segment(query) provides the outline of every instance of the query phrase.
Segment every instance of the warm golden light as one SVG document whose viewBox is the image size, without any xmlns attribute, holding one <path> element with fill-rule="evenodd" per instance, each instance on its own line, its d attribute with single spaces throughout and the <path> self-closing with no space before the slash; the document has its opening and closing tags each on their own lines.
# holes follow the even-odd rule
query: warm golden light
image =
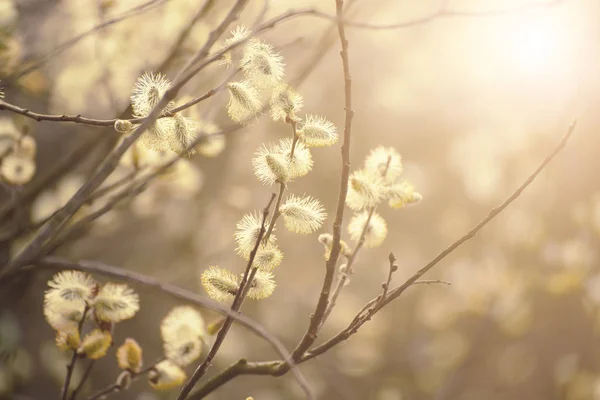
<svg viewBox="0 0 600 400">
<path fill-rule="evenodd" d="M 564 18 L 557 18 L 561 16 L 543 14 L 538 16 L 531 15 L 522 17 L 509 24 L 503 34 L 508 34 L 505 57 L 507 65 L 518 72 L 541 77 L 546 77 L 560 72 L 570 65 L 569 48 L 574 39 Z"/>
</svg>

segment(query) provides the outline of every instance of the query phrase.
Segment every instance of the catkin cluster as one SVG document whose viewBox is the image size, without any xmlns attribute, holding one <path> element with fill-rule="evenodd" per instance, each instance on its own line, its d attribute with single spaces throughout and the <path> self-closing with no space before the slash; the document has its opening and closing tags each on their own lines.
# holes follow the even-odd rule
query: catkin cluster
<svg viewBox="0 0 600 400">
<path fill-rule="evenodd" d="M 212 139 L 204 139 L 198 149 L 195 145 L 203 135 L 209 135 L 218 131 L 214 125 L 192 117 L 184 116 L 181 112 L 173 113 L 176 103 L 172 101 L 163 109 L 160 117 L 139 137 L 138 144 L 149 150 L 173 152 L 179 154 L 193 154 L 199 151 L 209 155 L 220 150 L 212 150 L 208 145 Z M 132 91 L 131 98 L 131 104 L 134 117 L 139 118 L 147 117 L 160 100 L 171 86 L 171 82 L 162 74 L 147 72 L 138 79 Z M 117 120 L 113 128 L 120 133 L 127 134 L 135 130 L 138 125 L 126 120 Z M 217 143 L 221 143 L 223 139 L 217 139 Z"/>
<path fill-rule="evenodd" d="M 12 120 L 7 118 L 0 120 L 0 179 L 5 183 L 9 185 L 20 186 L 29 182 L 35 174 L 36 170 L 36 164 L 35 159 L 37 146 L 34 138 L 25 132 L 19 131 Z"/>
<path fill-rule="evenodd" d="M 105 356 L 112 342 L 112 332 L 115 324 L 124 320 L 132 318 L 139 309 L 139 297 L 131 288 L 123 284 L 107 283 L 103 285 L 98 284 L 90 275 L 79 271 L 62 271 L 54 276 L 48 283 L 50 289 L 46 291 L 44 299 L 44 314 L 48 323 L 56 332 L 56 343 L 60 350 L 75 350 L 80 356 L 95 360 Z M 83 330 L 90 325 L 87 334 L 83 337 Z"/>
<path fill-rule="evenodd" d="M 330 146 L 338 141 L 335 125 L 322 116 L 309 114 L 303 117 L 299 115 L 303 104 L 302 96 L 284 81 L 284 65 L 282 56 L 274 51 L 273 47 L 255 38 L 250 38 L 251 32 L 243 27 L 237 27 L 223 44 L 224 49 L 240 43 L 223 57 L 222 63 L 229 66 L 237 65 L 246 79 L 228 84 L 230 99 L 227 108 L 229 116 L 238 123 L 246 123 L 258 117 L 264 106 L 261 97 L 269 97 L 269 114 L 274 121 L 282 121 L 290 125 L 293 136 L 281 139 L 277 142 L 264 144 L 257 150 L 252 161 L 253 172 L 261 183 L 269 186 L 277 183 L 280 188 L 279 200 L 271 218 L 263 221 L 260 212 L 248 213 L 237 223 L 234 238 L 237 244 L 237 254 L 248 262 L 263 230 L 265 234 L 258 246 L 252 265 L 256 272 L 247 292 L 249 298 L 260 300 L 270 296 L 275 288 L 273 269 L 280 265 L 283 259 L 283 253 L 277 245 L 277 239 L 273 233 L 277 219 L 281 217 L 285 226 L 289 231 L 300 234 L 310 234 L 321 228 L 326 214 L 320 202 L 311 196 L 289 194 L 284 198 L 284 191 L 290 182 L 309 173 L 313 166 L 311 148 Z M 236 274 L 217 266 L 211 266 L 202 273 L 202 284 L 210 298 L 220 301 L 232 300 L 240 288 L 241 280 Z"/>
<path fill-rule="evenodd" d="M 113 343 L 114 324 L 133 317 L 139 309 L 139 297 L 132 289 L 123 284 L 107 283 L 101 286 L 90 275 L 79 271 L 67 270 L 57 274 L 48 282 L 49 290 L 46 291 L 44 301 L 44 314 L 48 323 L 56 332 L 56 344 L 59 350 L 72 350 L 81 358 L 96 360 L 104 357 Z M 160 333 L 163 343 L 164 358 L 143 370 L 143 349 L 134 338 L 126 338 L 116 351 L 116 361 L 121 372 L 115 381 L 120 390 L 127 389 L 132 379 L 147 371 L 149 385 L 156 390 L 166 390 L 181 385 L 188 377 L 183 369 L 199 358 L 204 345 L 219 330 L 222 319 L 206 327 L 204 320 L 197 310 L 189 306 L 177 306 L 166 315 L 160 324 Z"/>
<path fill-rule="evenodd" d="M 346 200 L 346 205 L 353 210 L 354 214 L 348 225 L 348 233 L 355 242 L 361 241 L 367 248 L 380 246 L 387 234 L 387 225 L 382 216 L 375 211 L 377 206 L 383 201 L 387 201 L 390 207 L 397 209 L 419 202 L 423 197 L 414 190 L 414 186 L 409 182 L 400 178 L 403 168 L 401 157 L 395 149 L 379 146 L 371 151 L 366 158 L 362 168 L 352 172 L 349 178 L 348 190 Z"/>
</svg>

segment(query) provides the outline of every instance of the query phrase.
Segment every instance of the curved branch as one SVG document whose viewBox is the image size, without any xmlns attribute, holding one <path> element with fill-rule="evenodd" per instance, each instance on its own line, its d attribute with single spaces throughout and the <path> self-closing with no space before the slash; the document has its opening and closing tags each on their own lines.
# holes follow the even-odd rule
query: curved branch
<svg viewBox="0 0 600 400">
<path fill-rule="evenodd" d="M 97 261 L 85 260 L 73 262 L 60 257 L 50 256 L 42 259 L 36 262 L 37 268 L 50 269 L 73 269 L 82 271 L 111 277 L 147 287 L 199 306 L 213 310 L 222 315 L 230 317 L 251 332 L 267 341 L 282 358 L 286 359 L 290 357 L 290 354 L 278 339 L 267 331 L 263 326 L 249 318 L 239 313 L 231 311 L 230 308 L 219 303 L 172 284 L 164 283 L 157 279 L 140 273 L 113 266 Z M 27 267 L 14 272 L 9 276 L 2 279 L 9 279 L 16 275 L 30 271 L 34 267 Z"/>
</svg>

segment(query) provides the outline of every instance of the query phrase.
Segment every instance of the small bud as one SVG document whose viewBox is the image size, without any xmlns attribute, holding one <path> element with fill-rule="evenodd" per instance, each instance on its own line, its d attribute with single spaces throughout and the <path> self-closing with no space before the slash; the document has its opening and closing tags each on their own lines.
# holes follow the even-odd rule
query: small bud
<svg viewBox="0 0 600 400">
<path fill-rule="evenodd" d="M 149 382 L 152 387 L 157 390 L 167 390 L 183 384 L 187 377 L 184 371 L 178 366 L 169 360 L 165 360 L 157 364 L 148 374 Z"/>
<path fill-rule="evenodd" d="M 19 140 L 16 150 L 17 153 L 31 159 L 35 158 L 37 147 L 35 139 L 32 136 L 26 135 Z"/>
<path fill-rule="evenodd" d="M 134 339 L 126 338 L 124 344 L 117 349 L 116 355 L 119 368 L 126 370 L 129 370 L 135 373 L 139 372 L 142 365 L 142 350 L 138 343 Z"/>
<path fill-rule="evenodd" d="M 394 252 L 390 252 L 388 257 L 390 264 L 393 264 L 396 260 L 396 258 L 394 254 L 392 253 Z"/>
<path fill-rule="evenodd" d="M 130 121 L 126 120 L 116 120 L 115 125 L 114 123 L 114 128 L 117 132 L 125 134 L 130 132 L 132 130 L 133 126 L 133 125 Z"/>
<path fill-rule="evenodd" d="M 81 342 L 79 332 L 75 330 L 76 331 L 58 331 L 56 337 L 56 344 L 59 349 L 63 351 L 70 350 L 75 350 L 79 347 Z"/>
<path fill-rule="evenodd" d="M 273 90 L 270 102 L 271 109 L 270 114 L 273 120 L 276 121 L 281 119 L 287 121 L 296 121 L 296 113 L 302 108 L 303 102 L 302 96 L 295 91 L 292 87 L 285 83 L 282 83 Z"/>
<path fill-rule="evenodd" d="M 110 333 L 106 331 L 102 331 L 98 329 L 96 329 L 84 337 L 82 344 L 77 351 L 78 354 L 83 355 L 90 359 L 95 360 L 99 359 L 105 356 L 112 342 L 112 337 Z"/>
<path fill-rule="evenodd" d="M 118 377 L 116 381 L 116 384 L 119 388 L 119 390 L 127 390 L 129 387 L 132 381 L 132 377 L 130 372 L 128 371 L 122 371 L 120 375 Z"/>
<path fill-rule="evenodd" d="M 397 271 L 398 270 L 398 266 L 395 264 L 393 264 L 390 268 L 390 269 L 392 273 Z"/>
<path fill-rule="evenodd" d="M 225 317 L 221 317 L 215 321 L 210 323 L 207 328 L 207 331 L 208 335 L 213 336 L 218 333 L 219 329 L 220 330 L 224 323 L 226 319 Z"/>
<path fill-rule="evenodd" d="M 339 267 L 339 271 L 341 274 L 345 274 L 347 271 L 347 264 L 343 264 Z"/>
</svg>

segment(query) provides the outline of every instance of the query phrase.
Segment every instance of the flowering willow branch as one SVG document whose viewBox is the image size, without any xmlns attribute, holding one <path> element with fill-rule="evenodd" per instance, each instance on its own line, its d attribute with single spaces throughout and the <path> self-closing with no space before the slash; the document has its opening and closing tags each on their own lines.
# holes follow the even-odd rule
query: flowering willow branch
<svg viewBox="0 0 600 400">
<path fill-rule="evenodd" d="M 101 119 L 95 119 L 81 116 L 80 114 L 76 115 L 62 115 L 42 114 L 36 113 L 24 108 L 8 103 L 0 99 L 0 110 L 5 110 L 28 117 L 37 121 L 66 122 L 78 123 L 83 125 L 111 127 L 119 120 L 118 118 L 105 120 Z M 221 90 L 233 76 L 204 94 L 191 100 L 186 103 L 160 115 L 158 118 L 162 118 L 171 117 L 178 112 L 182 111 L 195 105 L 213 96 Z M 132 118 L 125 120 L 132 123 L 138 123 L 143 122 L 146 118 Z M 111 131 L 113 134 L 117 135 L 117 132 Z"/>
<path fill-rule="evenodd" d="M 400 286 L 390 291 L 384 288 L 385 296 L 380 295 L 369 301 L 346 328 L 324 343 L 303 354 L 296 362 L 300 364 L 326 352 L 356 333 L 361 326 L 368 321 L 381 309 L 397 298 L 408 288 L 417 284 L 432 284 L 436 283 L 449 284 L 449 282 L 434 280 L 419 280 L 422 276 L 460 246 L 472 238 L 521 195 L 536 178 L 566 145 L 576 126 L 576 122 L 574 121 L 553 151 L 549 153 L 532 174 L 500 205 L 490 211 L 488 215 L 463 236 L 445 249 Z M 194 400 L 201 399 L 221 386 L 240 375 L 258 375 L 281 376 L 287 373 L 289 367 L 285 361 L 250 362 L 246 360 L 239 360 L 212 378 L 190 398 Z"/>
<path fill-rule="evenodd" d="M 75 262 L 59 257 L 50 256 L 36 261 L 38 267 L 44 269 L 73 269 L 108 276 L 150 288 L 173 297 L 214 311 L 222 315 L 230 317 L 252 333 L 268 342 L 279 355 L 285 359 L 289 358 L 290 354 L 279 340 L 267 331 L 262 325 L 239 313 L 233 312 L 230 308 L 192 292 L 168 283 L 164 283 L 157 279 L 140 273 L 96 261 L 86 260 Z M 13 272 L 0 281 L 2 282 L 35 269 L 31 266 Z"/>
<path fill-rule="evenodd" d="M 368 210 L 368 214 L 356 245 L 349 258 L 344 269 L 340 271 L 338 281 L 332 294 L 329 300 L 329 303 L 322 319 L 320 326 L 324 324 L 333 309 L 337 305 L 337 300 L 342 290 L 345 286 L 353 272 L 353 267 L 359 252 L 364 245 L 367 232 L 368 232 L 371 220 L 376 209 L 376 206 L 371 206 Z M 381 177 L 384 178 L 388 172 L 391 161 L 391 155 L 389 155 L 384 169 L 381 173 Z M 389 278 L 391 280 L 391 272 Z"/>
<path fill-rule="evenodd" d="M 26 187 L 24 192 L 20 199 L 21 205 L 25 202 L 29 202 L 44 188 L 51 184 L 64 174 L 65 171 L 77 164 L 93 149 L 97 147 L 97 140 L 89 139 L 75 150 L 59 160 L 50 170 L 46 175 L 44 175 L 32 185 Z M 194 25 L 204 16 L 210 11 L 214 4 L 214 0 L 207 0 L 202 6 L 197 14 L 180 34 L 175 43 L 171 46 L 171 50 L 157 69 L 160 72 L 164 72 L 170 64 L 176 54 L 180 51 L 181 47 L 189 35 Z M 4 222 L 4 218 L 15 209 L 9 205 L 0 209 L 0 225 Z M 131 104 L 120 114 L 120 118 L 123 118 L 131 112 Z M 96 138 L 100 139 L 105 136 Z"/>
<path fill-rule="evenodd" d="M 272 194 L 269 202 L 263 211 L 261 226 L 253 249 L 250 254 L 247 266 L 244 275 L 232 304 L 231 310 L 236 313 L 241 307 L 245 297 L 250 287 L 257 269 L 253 264 L 256 254 L 266 232 L 266 221 L 272 204 L 275 198 L 275 194 Z M 177 400 L 182 400 L 186 399 L 197 382 L 206 372 L 217 353 L 233 323 L 233 319 L 228 316 L 217 334 L 215 341 L 211 347 L 208 354 L 203 361 L 197 368 L 190 379 L 185 384 L 178 395 Z M 297 370 L 294 372 L 301 387 L 309 399 L 315 399 L 304 377 L 297 371 Z M 289 362 L 293 362 L 290 356 Z"/>
<path fill-rule="evenodd" d="M 336 0 L 336 14 L 338 18 L 338 31 L 342 49 L 340 53 L 342 60 L 344 75 L 345 109 L 344 140 L 342 147 L 342 166 L 336 215 L 333 226 L 333 240 L 331 252 L 326 262 L 326 271 L 318 301 L 314 312 L 311 316 L 307 331 L 293 352 L 293 357 L 295 361 L 299 360 L 307 349 L 313 344 L 317 337 L 318 331 L 326 311 L 336 265 L 341 249 L 341 232 L 348 185 L 350 165 L 350 147 L 352 120 L 354 113 L 352 109 L 352 80 L 350 74 L 348 54 L 348 45 L 344 25 L 341 21 L 343 17 L 343 0 Z"/>
<path fill-rule="evenodd" d="M 0 275 L 0 277 L 16 265 L 30 262 L 33 258 L 37 257 L 45 242 L 53 236 L 54 232 L 65 224 L 85 202 L 89 195 L 102 184 L 107 177 L 115 170 L 120 159 L 127 150 L 157 119 L 167 104 L 175 98 L 179 91 L 200 69 L 196 68 L 185 75 L 183 71 L 188 70 L 189 64 L 178 75 L 172 87 L 166 90 L 163 96 L 158 103 L 138 127 L 115 148 L 98 169 L 94 175 L 83 185 L 67 203 L 37 234 L 32 240 L 9 264 Z M 196 58 L 205 59 L 213 45 L 232 22 L 236 19 L 248 0 L 238 0 L 224 19 L 210 34 L 204 45 L 199 51 Z M 227 49 L 225 49 L 216 55 L 211 62 L 222 56 Z"/>
</svg>

